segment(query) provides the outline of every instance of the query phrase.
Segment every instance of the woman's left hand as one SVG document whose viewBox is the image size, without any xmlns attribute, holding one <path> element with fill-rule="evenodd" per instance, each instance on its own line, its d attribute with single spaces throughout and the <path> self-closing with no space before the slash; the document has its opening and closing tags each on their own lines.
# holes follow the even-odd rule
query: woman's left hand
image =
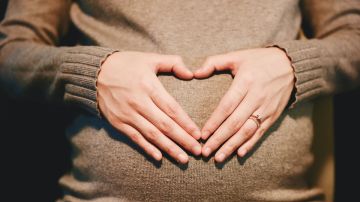
<svg viewBox="0 0 360 202">
<path fill-rule="evenodd" d="M 261 48 L 238 51 L 225 54 L 208 57 L 202 66 L 194 74 L 195 78 L 205 78 L 211 76 L 214 71 L 230 70 L 234 78 L 232 84 L 202 129 L 202 139 L 206 139 L 211 135 L 205 144 L 202 149 L 202 154 L 207 157 L 221 146 L 215 155 L 215 161 L 222 162 L 237 149 L 238 156 L 242 157 L 252 149 L 265 132 L 278 118 L 288 103 L 294 86 L 294 73 L 290 61 L 285 52 L 280 49 L 275 47 L 269 48 Z"/>
</svg>

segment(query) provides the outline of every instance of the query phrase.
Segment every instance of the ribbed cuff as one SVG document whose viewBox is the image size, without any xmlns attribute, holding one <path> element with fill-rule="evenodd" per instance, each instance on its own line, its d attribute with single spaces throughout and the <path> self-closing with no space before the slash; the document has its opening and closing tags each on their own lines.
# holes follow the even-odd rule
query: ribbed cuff
<svg viewBox="0 0 360 202">
<path fill-rule="evenodd" d="M 325 91 L 324 78 L 324 72 L 321 60 L 319 47 L 317 41 L 313 40 L 292 40 L 294 41 L 289 41 L 270 44 L 265 47 L 275 47 L 279 48 L 285 52 L 289 58 L 294 69 L 295 80 L 295 84 L 293 93 L 288 105 L 291 109 L 298 103 L 309 99 L 324 92 Z"/>
<path fill-rule="evenodd" d="M 73 104 L 77 104 L 86 110 L 101 117 L 101 114 L 98 106 L 97 99 L 97 90 L 96 86 L 97 78 L 101 65 L 105 60 L 108 56 L 117 51 L 117 50 L 107 48 L 92 46 L 78 46 L 76 47 L 63 48 L 62 61 L 60 69 L 60 77 L 65 86 L 64 99 L 65 102 Z"/>
</svg>

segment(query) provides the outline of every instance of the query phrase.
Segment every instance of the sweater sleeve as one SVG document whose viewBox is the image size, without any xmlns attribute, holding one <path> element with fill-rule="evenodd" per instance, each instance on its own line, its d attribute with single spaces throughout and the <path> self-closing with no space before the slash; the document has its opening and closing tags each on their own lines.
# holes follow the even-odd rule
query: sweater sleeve
<svg viewBox="0 0 360 202">
<path fill-rule="evenodd" d="M 67 103 L 75 104 L 99 116 L 99 112 L 96 101 L 96 80 L 98 71 L 102 61 L 115 50 L 103 47 L 93 46 L 58 47 L 60 39 L 66 34 L 69 24 L 69 9 L 71 4 L 71 0 L 58 0 L 54 1 L 42 0 L 35 0 L 31 1 L 21 0 L 10 0 L 4 20 L 0 23 L 0 86 L 13 97 L 28 97 L 51 101 L 63 101 Z"/>
<path fill-rule="evenodd" d="M 291 60 L 294 70 L 296 80 L 295 85 L 294 101 L 290 104 L 292 108 L 298 103 L 304 101 L 309 100 L 322 94 L 330 94 L 355 87 L 359 84 L 360 76 L 360 1 L 356 0 L 303 0 L 300 5 L 302 10 L 303 20 L 303 27 L 309 40 L 298 40 L 275 42 L 272 46 L 277 46 L 285 51 Z"/>
</svg>

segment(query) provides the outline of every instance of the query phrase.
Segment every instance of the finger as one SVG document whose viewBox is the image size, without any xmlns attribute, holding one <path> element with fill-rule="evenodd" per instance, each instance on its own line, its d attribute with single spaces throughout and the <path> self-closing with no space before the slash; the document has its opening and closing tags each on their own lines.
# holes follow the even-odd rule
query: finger
<svg viewBox="0 0 360 202">
<path fill-rule="evenodd" d="M 168 154 L 177 161 L 184 164 L 188 162 L 189 158 L 187 154 L 176 144 L 167 137 L 152 124 L 143 117 L 138 114 L 134 114 L 134 116 L 130 119 L 132 120 L 128 124 L 135 128 L 149 141 Z"/>
<path fill-rule="evenodd" d="M 192 120 L 189 116 L 182 108 L 178 103 L 166 90 L 160 82 L 159 80 L 155 85 L 156 85 L 156 90 L 152 92 L 150 96 L 153 101 L 156 105 L 159 108 L 173 120 L 189 134 L 193 136 L 197 140 L 201 137 L 201 133 L 199 128 L 198 127 Z"/>
<path fill-rule="evenodd" d="M 263 103 L 261 107 L 252 114 L 259 117 L 259 122 L 258 122 L 254 119 L 249 119 L 251 120 L 259 125 L 259 127 L 255 133 L 252 139 L 252 141 L 248 141 L 247 140 L 252 148 L 255 144 L 261 137 L 266 130 L 271 126 L 273 122 L 270 120 L 276 120 L 282 112 L 278 111 L 277 111 L 272 102 L 268 102 L 270 101 L 268 100 Z M 241 157 L 245 156 L 247 152 L 248 152 L 250 148 L 247 148 L 248 146 L 245 146 L 244 149 L 238 149 L 238 155 Z"/>
<path fill-rule="evenodd" d="M 125 124 L 121 123 L 123 124 L 114 125 L 115 127 L 126 135 L 136 144 L 142 148 L 145 152 L 156 160 L 159 161 L 162 159 L 162 154 L 155 146 L 150 143 L 134 128 L 129 125 Z"/>
<path fill-rule="evenodd" d="M 176 55 L 162 55 L 159 58 L 158 64 L 156 69 L 158 73 L 159 72 L 173 72 L 178 78 L 185 79 L 191 79 L 193 78 L 193 74 L 192 71 L 189 70 L 184 63 L 181 57 Z"/>
<path fill-rule="evenodd" d="M 211 56 L 207 58 L 206 59 L 202 66 L 194 72 L 195 79 L 196 78 L 205 78 L 210 76 L 214 71 L 233 70 L 233 65 L 231 61 L 233 59 L 226 54 L 221 55 Z"/>
<path fill-rule="evenodd" d="M 156 106 L 150 98 L 148 100 L 143 102 L 144 106 L 139 109 L 138 112 L 149 121 L 156 127 L 164 134 L 169 137 L 174 141 L 182 146 L 187 150 L 191 152 L 195 155 L 201 154 L 201 146 L 199 142 L 198 142 L 182 128 L 168 116 Z"/>
<path fill-rule="evenodd" d="M 202 129 L 201 133 L 202 135 L 202 139 L 206 140 L 224 121 L 229 115 L 233 113 L 233 112 L 242 100 L 246 94 L 247 92 L 246 85 L 242 84 L 240 80 L 235 79 L 226 93 L 210 117 L 207 121 Z"/>
<path fill-rule="evenodd" d="M 256 144 L 260 139 L 263 135 L 269 128 L 272 124 L 270 117 L 263 122 L 252 137 L 248 140 L 239 148 L 238 149 L 237 153 L 239 157 L 244 157 L 247 153 L 253 149 Z"/>
<path fill-rule="evenodd" d="M 248 119 L 236 134 L 231 137 L 217 152 L 215 156 L 215 161 L 220 162 L 222 162 L 227 158 L 234 152 L 247 140 L 255 133 L 257 129 L 257 125 L 253 120 L 249 119 Z"/>
<path fill-rule="evenodd" d="M 245 122 L 251 115 L 259 106 L 258 100 L 254 94 L 249 93 L 234 111 L 207 141 L 203 147 L 202 154 L 207 157 L 229 138 L 238 131 Z"/>
</svg>

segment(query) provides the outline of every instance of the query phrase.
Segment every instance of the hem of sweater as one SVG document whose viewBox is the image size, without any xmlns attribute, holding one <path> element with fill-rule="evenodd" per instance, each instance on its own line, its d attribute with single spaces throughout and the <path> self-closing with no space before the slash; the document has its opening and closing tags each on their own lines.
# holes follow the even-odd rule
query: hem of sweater
<svg viewBox="0 0 360 202">
<path fill-rule="evenodd" d="M 290 61 L 294 71 L 295 80 L 294 89 L 287 107 L 294 108 L 297 104 L 309 99 L 321 93 L 325 90 L 324 86 L 323 67 L 321 62 L 320 49 L 317 44 L 316 40 L 291 40 L 293 41 L 288 41 L 269 44 L 265 47 L 275 47 L 280 49 L 284 51 L 288 57 Z"/>
<path fill-rule="evenodd" d="M 119 51 L 114 49 L 96 46 L 76 46 L 74 47 L 68 47 L 62 48 L 65 52 L 61 55 L 62 59 L 62 63 L 60 65 L 60 75 L 65 85 L 64 100 L 69 103 L 78 104 L 83 108 L 93 114 L 95 114 L 100 118 L 102 118 L 98 103 L 98 98 L 97 79 L 102 65 L 105 60 L 113 53 Z"/>
</svg>

